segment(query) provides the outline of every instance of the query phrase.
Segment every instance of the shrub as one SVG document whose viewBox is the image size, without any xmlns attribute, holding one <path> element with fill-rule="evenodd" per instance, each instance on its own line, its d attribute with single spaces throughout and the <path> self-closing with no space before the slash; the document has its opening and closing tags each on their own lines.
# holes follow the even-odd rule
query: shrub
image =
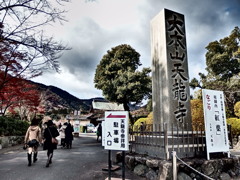
<svg viewBox="0 0 240 180">
<path fill-rule="evenodd" d="M 238 102 L 234 105 L 234 112 L 237 117 L 240 118 L 240 101 Z"/>
<path fill-rule="evenodd" d="M 227 124 L 231 125 L 232 133 L 234 136 L 239 136 L 240 134 L 240 119 L 236 118 L 228 118 L 227 120 Z"/>
<path fill-rule="evenodd" d="M 145 118 L 140 118 L 135 122 L 133 127 L 133 131 L 139 131 L 140 126 L 142 122 L 144 123 L 146 127 L 146 131 L 152 130 L 151 129 L 153 122 L 153 114 L 152 112 Z"/>
<path fill-rule="evenodd" d="M 0 116 L 0 135 L 7 136 L 12 136 L 16 135 L 17 136 L 25 135 L 26 132 L 28 127 L 29 127 L 29 123 L 28 122 L 13 118 L 9 117 L 2 116 L 1 118 Z"/>
<path fill-rule="evenodd" d="M 191 112 L 192 118 L 193 130 L 197 130 L 197 125 L 204 125 L 204 119 L 203 104 L 202 100 L 196 99 L 192 100 L 191 101 Z"/>
</svg>

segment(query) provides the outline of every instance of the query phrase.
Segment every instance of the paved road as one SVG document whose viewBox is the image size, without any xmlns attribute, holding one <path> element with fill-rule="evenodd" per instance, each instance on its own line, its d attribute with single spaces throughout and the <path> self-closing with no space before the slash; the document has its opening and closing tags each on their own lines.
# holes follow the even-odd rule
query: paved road
<svg viewBox="0 0 240 180">
<path fill-rule="evenodd" d="M 0 150 L 0 180 L 105 180 L 108 176 L 108 171 L 102 171 L 102 167 L 103 168 L 107 167 L 108 163 L 108 151 L 103 149 L 101 146 L 101 143 L 96 141 L 96 136 L 93 134 L 80 134 L 80 138 L 75 138 L 73 142 L 73 149 L 61 149 L 61 147 L 54 151 L 53 164 L 48 168 L 45 167 L 46 161 L 47 160 L 46 151 L 42 151 L 42 146 L 40 149 L 38 157 L 38 161 L 30 167 L 27 166 L 27 152 L 22 149 L 22 146 L 18 146 L 8 149 L 4 149 Z M 126 167 L 126 179 L 138 180 L 143 179 L 135 175 L 130 171 Z M 121 178 L 121 172 L 123 171 L 119 170 L 112 173 L 112 180 L 114 176 L 115 177 Z"/>
</svg>

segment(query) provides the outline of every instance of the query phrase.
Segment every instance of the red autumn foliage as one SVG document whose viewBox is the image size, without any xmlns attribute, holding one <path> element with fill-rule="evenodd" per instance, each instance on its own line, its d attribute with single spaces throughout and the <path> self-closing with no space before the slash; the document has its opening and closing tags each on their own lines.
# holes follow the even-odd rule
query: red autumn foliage
<svg viewBox="0 0 240 180">
<path fill-rule="evenodd" d="M 1 105 L 2 113 L 5 114 L 7 110 L 8 111 L 14 114 L 18 113 L 21 118 L 27 120 L 29 116 L 34 115 L 38 113 L 42 113 L 44 112 L 40 104 L 41 101 L 40 96 L 41 98 L 40 93 L 33 84 L 29 83 L 30 82 L 19 78 L 15 78 L 10 81 L 1 89 L 0 98 Z"/>
<path fill-rule="evenodd" d="M 24 79 L 26 78 L 30 78 L 41 74 L 31 69 L 31 58 L 29 58 L 27 54 L 20 51 L 17 43 L 11 43 L 0 37 L 0 110 L 3 116 L 7 111 L 13 113 L 19 113 L 21 119 L 26 119 L 27 116 L 32 113 L 33 114 L 38 112 L 40 101 L 40 94 L 34 86 Z M 0 36 L 3 29 L 3 25 L 0 27 Z M 42 113 L 44 111 L 40 108 Z"/>
</svg>

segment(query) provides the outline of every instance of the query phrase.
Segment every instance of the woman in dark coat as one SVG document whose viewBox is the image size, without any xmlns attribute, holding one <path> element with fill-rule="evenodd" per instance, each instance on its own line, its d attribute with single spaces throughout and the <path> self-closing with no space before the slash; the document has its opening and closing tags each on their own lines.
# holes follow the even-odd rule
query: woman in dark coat
<svg viewBox="0 0 240 180">
<path fill-rule="evenodd" d="M 70 148 L 71 150 L 72 146 L 73 134 L 74 130 L 73 127 L 70 122 L 69 122 L 65 130 L 65 140 L 67 148 Z"/>
<path fill-rule="evenodd" d="M 97 129 L 97 140 L 98 142 L 100 136 L 102 139 L 102 127 L 100 122 Z"/>
<path fill-rule="evenodd" d="M 47 154 L 48 158 L 46 165 L 46 167 L 49 167 L 49 164 L 53 163 L 52 162 L 53 153 L 54 149 L 57 149 L 57 145 L 56 143 L 52 143 L 52 138 L 57 138 L 55 137 L 59 136 L 59 133 L 57 129 L 54 125 L 52 121 L 53 120 L 49 120 L 47 123 L 47 127 L 44 131 L 44 139 L 45 137 L 44 146 L 44 150 L 47 150 Z"/>
</svg>

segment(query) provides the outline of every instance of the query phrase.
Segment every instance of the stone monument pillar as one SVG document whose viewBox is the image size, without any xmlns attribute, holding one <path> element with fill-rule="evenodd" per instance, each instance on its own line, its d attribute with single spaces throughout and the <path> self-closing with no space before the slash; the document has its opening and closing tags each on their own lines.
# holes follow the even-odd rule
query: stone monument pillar
<svg viewBox="0 0 240 180">
<path fill-rule="evenodd" d="M 168 129 L 171 129 L 173 124 L 175 130 L 177 124 L 181 125 L 186 123 L 190 124 L 183 129 L 187 130 L 192 130 L 191 124 L 192 120 L 191 119 L 190 101 L 189 80 L 188 69 L 187 52 L 185 28 L 184 15 L 165 9 L 163 9 L 157 16 L 152 19 L 151 24 L 151 44 L 152 72 L 153 90 L 152 94 L 153 98 L 153 108 L 154 124 L 161 124 L 164 122 L 168 122 Z"/>
</svg>

